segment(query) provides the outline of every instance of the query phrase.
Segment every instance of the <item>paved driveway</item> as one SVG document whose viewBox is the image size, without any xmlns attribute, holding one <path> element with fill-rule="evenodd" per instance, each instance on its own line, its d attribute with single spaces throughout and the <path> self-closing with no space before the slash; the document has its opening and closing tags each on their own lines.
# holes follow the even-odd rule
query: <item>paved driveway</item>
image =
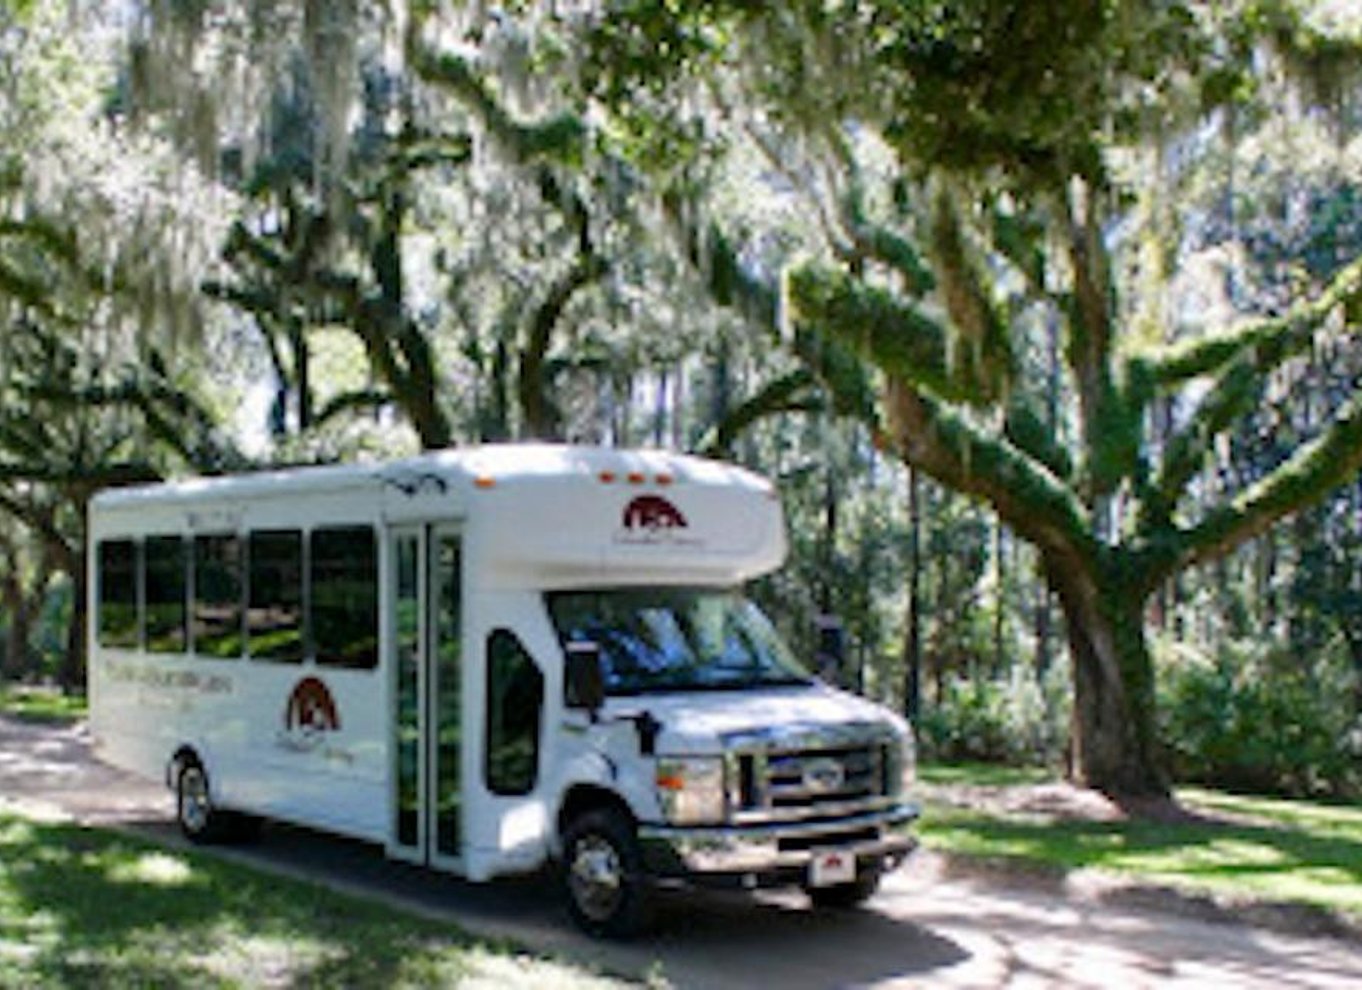
<svg viewBox="0 0 1362 990">
<path fill-rule="evenodd" d="M 678 987 L 716 988 L 945 987 L 1362 987 L 1362 943 L 1281 935 L 1264 930 L 1122 905 L 1115 898 L 944 877 L 938 860 L 926 855 L 890 879 L 866 909 L 842 914 L 814 914 L 798 893 L 750 897 L 704 894 L 666 900 L 658 936 L 627 945 L 593 942 L 573 932 L 552 886 L 541 878 L 479 886 L 386 862 L 375 848 L 275 825 L 258 846 L 222 850 L 220 854 L 270 870 L 306 877 L 453 922 L 480 934 L 501 936 L 639 977 L 662 976 Z M 170 821 L 173 803 L 160 784 L 133 779 L 91 761 L 85 730 L 36 727 L 0 718 L 0 802 L 131 829 L 168 844 L 181 843 Z"/>
</svg>

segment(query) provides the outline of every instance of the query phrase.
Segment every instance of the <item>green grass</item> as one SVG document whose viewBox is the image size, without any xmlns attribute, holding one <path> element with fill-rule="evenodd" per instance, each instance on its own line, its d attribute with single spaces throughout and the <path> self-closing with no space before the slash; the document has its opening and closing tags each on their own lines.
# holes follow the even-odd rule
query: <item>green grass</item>
<svg viewBox="0 0 1362 990">
<path fill-rule="evenodd" d="M 54 689 L 19 687 L 0 683 L 0 713 L 29 721 L 57 724 L 69 724 L 87 716 L 87 698 L 83 695 L 68 695 Z"/>
<path fill-rule="evenodd" d="M 920 830 L 927 847 L 962 855 L 1035 864 L 1063 871 L 1098 870 L 1156 884 L 1261 901 L 1303 903 L 1338 912 L 1357 921 L 1362 920 L 1362 806 L 1234 795 L 1198 788 L 1179 789 L 1176 795 L 1185 809 L 1217 820 L 1168 823 L 1149 821 L 1046 821 L 1033 816 L 1008 815 L 929 803 Z M 978 774 L 967 768 L 930 768 L 921 775 L 925 781 L 949 785 L 963 783 L 991 784 L 1013 772 Z M 1036 782 L 1024 777 L 1011 783 Z"/>
<path fill-rule="evenodd" d="M 1044 783 L 1054 779 L 1054 774 L 1049 769 L 1033 767 L 1013 767 L 993 764 L 965 763 L 961 764 L 923 764 L 918 767 L 918 778 L 924 783 L 936 785 L 961 785 L 993 787 Z"/>
<path fill-rule="evenodd" d="M 176 852 L 113 833 L 0 814 L 0 988 L 97 987 L 406 987 L 455 985 L 472 980 L 480 985 L 579 988 L 606 985 L 608 981 L 583 970 L 505 946 L 476 941 L 448 926 L 419 919 L 303 883 L 268 876 L 208 857 Z"/>
</svg>

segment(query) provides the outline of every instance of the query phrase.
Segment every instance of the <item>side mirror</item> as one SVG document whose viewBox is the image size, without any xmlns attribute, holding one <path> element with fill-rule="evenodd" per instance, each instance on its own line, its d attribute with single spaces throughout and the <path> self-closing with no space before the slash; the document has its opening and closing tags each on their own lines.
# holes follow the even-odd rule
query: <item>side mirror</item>
<svg viewBox="0 0 1362 990">
<path fill-rule="evenodd" d="M 605 687 L 600 645 L 595 641 L 570 642 L 566 647 L 566 694 L 565 703 L 568 708 L 586 710 L 594 716 L 605 703 Z"/>
</svg>

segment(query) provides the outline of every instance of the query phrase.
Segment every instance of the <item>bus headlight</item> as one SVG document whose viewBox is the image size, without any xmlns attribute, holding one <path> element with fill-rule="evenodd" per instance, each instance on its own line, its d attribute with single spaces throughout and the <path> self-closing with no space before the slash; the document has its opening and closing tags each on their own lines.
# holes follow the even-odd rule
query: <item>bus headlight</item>
<svg viewBox="0 0 1362 990">
<path fill-rule="evenodd" d="M 656 775 L 657 791 L 668 821 L 678 825 L 720 824 L 725 818 L 725 795 L 723 763 L 721 757 L 666 757 L 658 759 Z"/>
</svg>

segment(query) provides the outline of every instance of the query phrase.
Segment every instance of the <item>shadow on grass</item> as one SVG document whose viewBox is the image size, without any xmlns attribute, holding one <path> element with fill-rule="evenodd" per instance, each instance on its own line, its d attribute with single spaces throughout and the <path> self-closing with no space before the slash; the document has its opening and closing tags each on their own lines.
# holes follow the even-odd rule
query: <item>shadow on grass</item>
<svg viewBox="0 0 1362 990">
<path fill-rule="evenodd" d="M 1292 828 L 1208 820 L 1162 821 L 1151 820 L 1019 822 L 951 810 L 929 819 L 925 827 L 933 845 L 949 853 L 991 859 L 996 870 L 1011 863 L 1062 886 L 1068 873 L 1091 868 L 1145 885 L 1167 885 L 1169 889 L 1217 895 L 1231 904 L 1257 903 L 1265 909 L 1284 911 L 1300 908 L 1304 923 L 1290 927 L 1355 934 L 1362 922 L 1362 842 L 1335 834 L 1317 834 Z"/>
<path fill-rule="evenodd" d="M 316 986 L 390 986 L 456 982 L 462 973 L 462 952 L 473 944 L 447 928 L 393 915 L 319 888 L 258 875 L 221 862 L 171 852 L 114 834 L 0 816 L 0 986 L 63 986 L 195 987 L 255 985 Z"/>
</svg>

